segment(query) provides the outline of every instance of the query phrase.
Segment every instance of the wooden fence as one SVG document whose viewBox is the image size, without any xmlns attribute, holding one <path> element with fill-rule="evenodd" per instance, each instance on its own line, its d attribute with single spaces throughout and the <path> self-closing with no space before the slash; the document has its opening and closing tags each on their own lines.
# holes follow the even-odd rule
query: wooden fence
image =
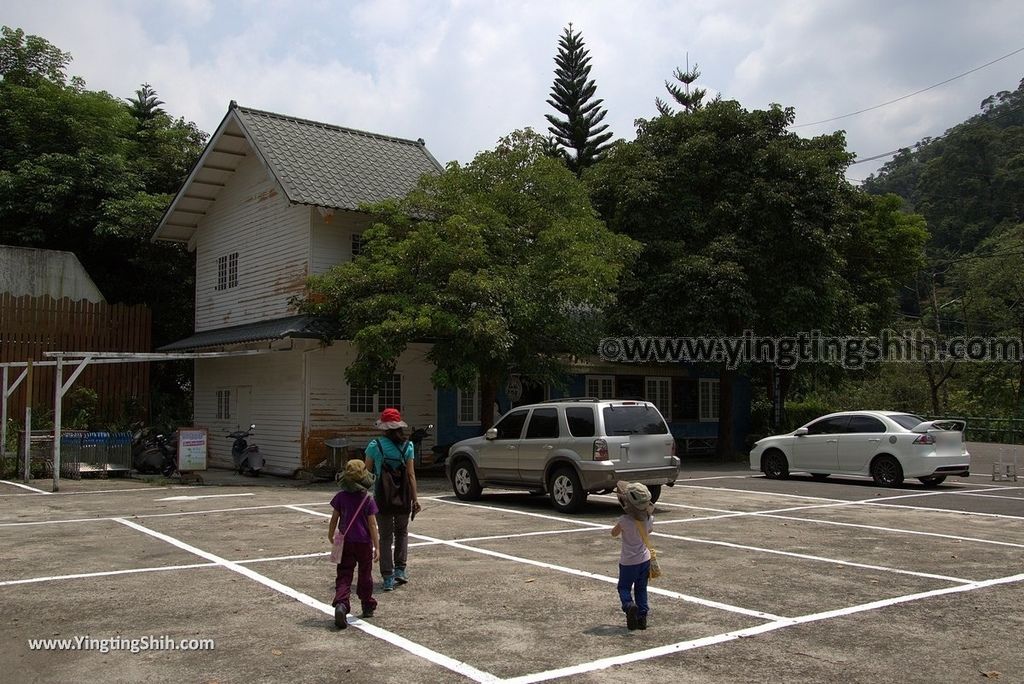
<svg viewBox="0 0 1024 684">
<path fill-rule="evenodd" d="M 44 361 L 44 351 L 68 351 L 151 352 L 151 311 L 144 305 L 94 303 L 84 300 L 56 299 L 46 296 L 35 297 L 29 296 L 14 297 L 7 293 L 0 293 L 0 362 Z M 86 387 L 96 391 L 99 400 L 98 411 L 101 416 L 115 417 L 121 415 L 127 402 L 137 402 L 145 414 L 149 414 L 149 363 L 124 363 L 119 364 L 89 365 L 77 380 L 73 388 Z M 23 420 L 27 400 L 30 394 L 33 410 L 52 412 L 54 392 L 54 367 L 33 368 L 33 386 L 26 391 L 24 383 L 15 390 L 8 402 L 8 416 L 19 421 Z M 8 371 L 12 382 L 20 368 Z"/>
</svg>

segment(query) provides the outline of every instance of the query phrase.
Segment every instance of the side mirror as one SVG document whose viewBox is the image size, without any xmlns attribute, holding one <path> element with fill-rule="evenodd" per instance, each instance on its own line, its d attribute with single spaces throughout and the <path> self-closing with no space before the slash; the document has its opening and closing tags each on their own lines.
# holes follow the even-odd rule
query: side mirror
<svg viewBox="0 0 1024 684">
<path fill-rule="evenodd" d="M 490 440 L 495 440 L 498 435 L 497 429 L 493 427 L 485 431 L 485 439 Z"/>
<path fill-rule="evenodd" d="M 432 430 L 434 427 L 434 425 L 432 424 L 428 424 L 426 428 L 428 430 Z"/>
<path fill-rule="evenodd" d="M 797 436 L 805 436 L 808 434 L 808 430 L 806 427 L 802 427 L 794 431 L 794 435 Z"/>
</svg>

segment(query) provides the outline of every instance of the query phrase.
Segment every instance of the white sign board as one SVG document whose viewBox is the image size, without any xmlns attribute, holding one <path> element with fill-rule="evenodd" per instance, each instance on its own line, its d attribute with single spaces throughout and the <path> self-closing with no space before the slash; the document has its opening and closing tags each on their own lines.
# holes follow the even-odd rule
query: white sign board
<svg viewBox="0 0 1024 684">
<path fill-rule="evenodd" d="M 185 472 L 207 469 L 207 455 L 208 437 L 207 430 L 203 428 L 179 428 L 178 433 L 178 471 Z"/>
</svg>

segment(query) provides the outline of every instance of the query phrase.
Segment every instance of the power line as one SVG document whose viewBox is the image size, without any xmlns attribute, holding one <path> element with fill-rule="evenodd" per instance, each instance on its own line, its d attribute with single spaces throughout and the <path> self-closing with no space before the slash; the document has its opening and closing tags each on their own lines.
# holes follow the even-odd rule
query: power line
<svg viewBox="0 0 1024 684">
<path fill-rule="evenodd" d="M 947 133 L 933 137 L 928 139 L 926 145 L 943 139 L 953 132 L 961 131 L 972 126 L 987 124 L 997 121 L 1007 115 L 1020 110 L 1024 109 L 1024 103 L 1010 107 L 996 115 L 980 119 L 971 124 L 969 121 L 957 124 L 950 129 Z M 889 157 L 913 146 L 921 147 L 920 141 L 910 146 L 902 147 L 898 149 L 851 162 L 850 166 Z"/>
<path fill-rule="evenodd" d="M 866 108 L 846 114 L 817 121 L 803 124 L 794 125 L 793 128 L 798 128 L 816 125 L 846 118 L 884 107 L 909 98 L 946 84 L 987 67 L 997 63 L 1018 53 L 1024 51 L 1024 47 L 1022 47 L 987 63 L 927 87 L 906 95 Z"/>
</svg>

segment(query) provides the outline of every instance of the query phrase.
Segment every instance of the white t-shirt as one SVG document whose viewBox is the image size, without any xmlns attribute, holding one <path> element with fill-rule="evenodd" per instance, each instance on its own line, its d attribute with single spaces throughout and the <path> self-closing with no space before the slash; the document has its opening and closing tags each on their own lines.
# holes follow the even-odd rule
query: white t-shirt
<svg viewBox="0 0 1024 684">
<path fill-rule="evenodd" d="M 637 528 L 637 520 L 630 515 L 624 513 L 618 521 L 621 531 L 621 537 L 622 545 L 620 559 L 620 565 L 637 565 L 650 560 L 651 556 Z M 638 521 L 645 526 L 645 529 L 649 537 L 653 529 L 653 515 L 644 522 Z"/>
</svg>

